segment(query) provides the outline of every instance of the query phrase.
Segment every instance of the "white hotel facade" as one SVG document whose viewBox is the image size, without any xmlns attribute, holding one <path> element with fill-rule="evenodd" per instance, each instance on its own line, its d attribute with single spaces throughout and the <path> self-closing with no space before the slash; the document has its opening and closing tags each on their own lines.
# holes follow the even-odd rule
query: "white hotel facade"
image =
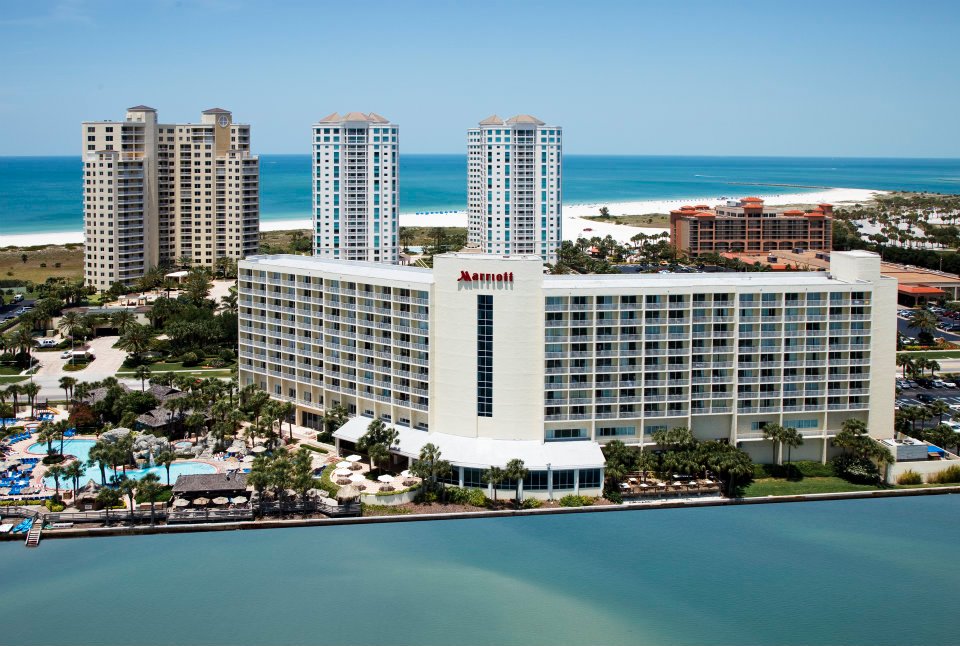
<svg viewBox="0 0 960 646">
<path fill-rule="evenodd" d="M 832 253 L 830 273 L 753 273 L 556 276 L 543 274 L 541 257 L 452 254 L 436 256 L 433 270 L 293 256 L 258 256 L 239 263 L 240 384 L 256 384 L 276 398 L 296 403 L 298 423 L 318 427 L 324 408 L 340 403 L 356 416 L 334 434 L 342 442 L 356 442 L 374 417 L 387 421 L 400 432 L 394 454 L 414 459 L 423 445 L 431 441 L 455 467 L 454 482 L 482 487 L 482 470 L 520 457 L 532 474 L 524 484 L 526 495 L 599 494 L 602 486 L 602 444 L 614 439 L 649 448 L 655 430 L 687 425 L 697 438 L 735 443 L 761 461 L 769 460 L 770 444 L 761 437 L 764 423 L 797 427 L 806 440 L 793 459 L 825 460 L 831 453 L 830 440 L 848 417 L 865 420 L 873 437 L 893 437 L 894 370 L 893 326 L 897 281 L 880 276 L 879 256 L 857 251 Z"/>
<path fill-rule="evenodd" d="M 398 126 L 374 113 L 351 112 L 344 115 L 332 113 L 313 126 L 313 243 L 314 255 L 332 259 L 369 261 L 396 264 L 398 260 L 398 163 Z"/>
<path fill-rule="evenodd" d="M 480 122 L 477 128 L 468 130 L 468 243 L 486 253 L 506 255 L 540 255 L 545 262 L 556 263 L 556 251 L 561 241 L 561 203 L 562 129 L 557 126 L 549 126 L 532 115 L 518 115 L 505 120 L 495 114 Z"/>
</svg>

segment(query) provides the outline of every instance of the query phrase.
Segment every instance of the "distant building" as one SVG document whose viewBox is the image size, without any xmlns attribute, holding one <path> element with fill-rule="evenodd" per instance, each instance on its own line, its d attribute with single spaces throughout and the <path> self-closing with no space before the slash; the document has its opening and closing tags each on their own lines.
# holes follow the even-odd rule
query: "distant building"
<svg viewBox="0 0 960 646">
<path fill-rule="evenodd" d="M 494 115 L 478 123 L 479 127 L 468 130 L 468 244 L 486 253 L 525 255 L 536 254 L 549 263 L 556 263 L 556 252 L 561 240 L 561 186 L 562 130 L 557 126 L 549 126 L 531 115 L 518 115 L 506 120 Z"/>
<path fill-rule="evenodd" d="M 331 259 L 371 261 L 394 264 L 398 263 L 398 126 L 374 113 L 351 112 L 344 115 L 332 113 L 313 126 L 313 254 Z"/>
<path fill-rule="evenodd" d="M 218 108 L 203 111 L 200 124 L 158 124 L 156 109 L 142 105 L 127 109 L 125 121 L 83 122 L 84 203 L 85 237 L 84 281 L 102 291 L 116 282 L 130 284 L 158 264 L 186 259 L 193 264 L 212 267 L 221 256 L 241 259 L 259 249 L 259 158 L 250 154 L 250 125 L 232 123 L 231 112 Z"/>
<path fill-rule="evenodd" d="M 796 209 L 781 211 L 765 207 L 762 198 L 748 197 L 711 208 L 707 205 L 685 206 L 670 213 L 671 243 L 679 250 L 693 256 L 712 253 L 762 253 L 779 250 L 831 250 L 831 228 L 833 207 L 829 204 L 821 204 L 810 212 Z"/>
</svg>

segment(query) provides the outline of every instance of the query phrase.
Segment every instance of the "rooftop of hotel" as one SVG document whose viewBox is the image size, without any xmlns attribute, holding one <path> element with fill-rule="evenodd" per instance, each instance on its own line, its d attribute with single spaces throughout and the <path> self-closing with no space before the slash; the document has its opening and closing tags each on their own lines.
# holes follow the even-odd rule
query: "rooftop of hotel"
<svg viewBox="0 0 960 646">
<path fill-rule="evenodd" d="M 353 111 L 341 115 L 336 112 L 330 114 L 318 121 L 318 123 L 360 122 L 385 124 L 390 123 L 388 119 L 376 113 L 365 113 Z"/>
<path fill-rule="evenodd" d="M 494 114 L 478 122 L 480 126 L 494 126 L 525 125 L 545 126 L 545 122 L 532 115 L 526 114 L 522 114 L 516 115 L 505 120 L 498 115 Z"/>
</svg>

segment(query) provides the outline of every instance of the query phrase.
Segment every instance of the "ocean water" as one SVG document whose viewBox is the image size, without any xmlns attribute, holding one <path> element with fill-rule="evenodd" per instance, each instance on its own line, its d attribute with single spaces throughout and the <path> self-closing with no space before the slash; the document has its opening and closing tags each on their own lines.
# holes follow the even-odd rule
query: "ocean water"
<svg viewBox="0 0 960 646">
<path fill-rule="evenodd" d="M 807 644 L 884 645 L 956 643 L 956 601 L 960 593 L 960 569 L 955 548 L 960 537 L 960 495 L 919 498 L 851 501 L 535 517 L 43 541 L 38 549 L 26 551 L 20 542 L 0 544 L 0 644 L 192 644 L 227 645 L 268 644 L 567 645 Z"/>
<path fill-rule="evenodd" d="M 564 155 L 564 203 L 585 203 L 695 197 L 741 196 L 748 193 L 773 194 L 805 190 L 781 185 L 817 188 L 837 187 L 960 193 L 960 159 L 891 159 L 635 156 L 600 156 Z M 82 230 L 82 173 L 80 157 L 0 157 L 0 234 L 71 231 Z M 464 155 L 408 155 L 401 155 L 401 212 L 460 210 L 466 206 L 466 159 Z M 310 155 L 261 155 L 261 205 L 263 221 L 309 217 L 311 201 Z"/>
</svg>

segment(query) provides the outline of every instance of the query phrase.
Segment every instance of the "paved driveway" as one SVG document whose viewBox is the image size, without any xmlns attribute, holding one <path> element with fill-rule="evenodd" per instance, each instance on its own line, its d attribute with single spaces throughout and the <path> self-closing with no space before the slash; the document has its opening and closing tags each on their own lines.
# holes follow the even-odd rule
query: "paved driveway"
<svg viewBox="0 0 960 646">
<path fill-rule="evenodd" d="M 85 369 L 77 372 L 64 371 L 63 367 L 69 360 L 60 358 L 60 353 L 46 352 L 42 353 L 34 352 L 34 358 L 40 361 L 40 367 L 35 375 L 33 380 L 41 385 L 45 397 L 55 397 L 62 396 L 62 392 L 56 393 L 59 389 L 59 379 L 65 375 L 69 375 L 81 381 L 91 382 L 101 380 L 109 376 L 116 376 L 126 356 L 126 352 L 112 347 L 118 341 L 118 336 L 106 336 L 91 340 L 88 344 L 96 359 Z"/>
</svg>

